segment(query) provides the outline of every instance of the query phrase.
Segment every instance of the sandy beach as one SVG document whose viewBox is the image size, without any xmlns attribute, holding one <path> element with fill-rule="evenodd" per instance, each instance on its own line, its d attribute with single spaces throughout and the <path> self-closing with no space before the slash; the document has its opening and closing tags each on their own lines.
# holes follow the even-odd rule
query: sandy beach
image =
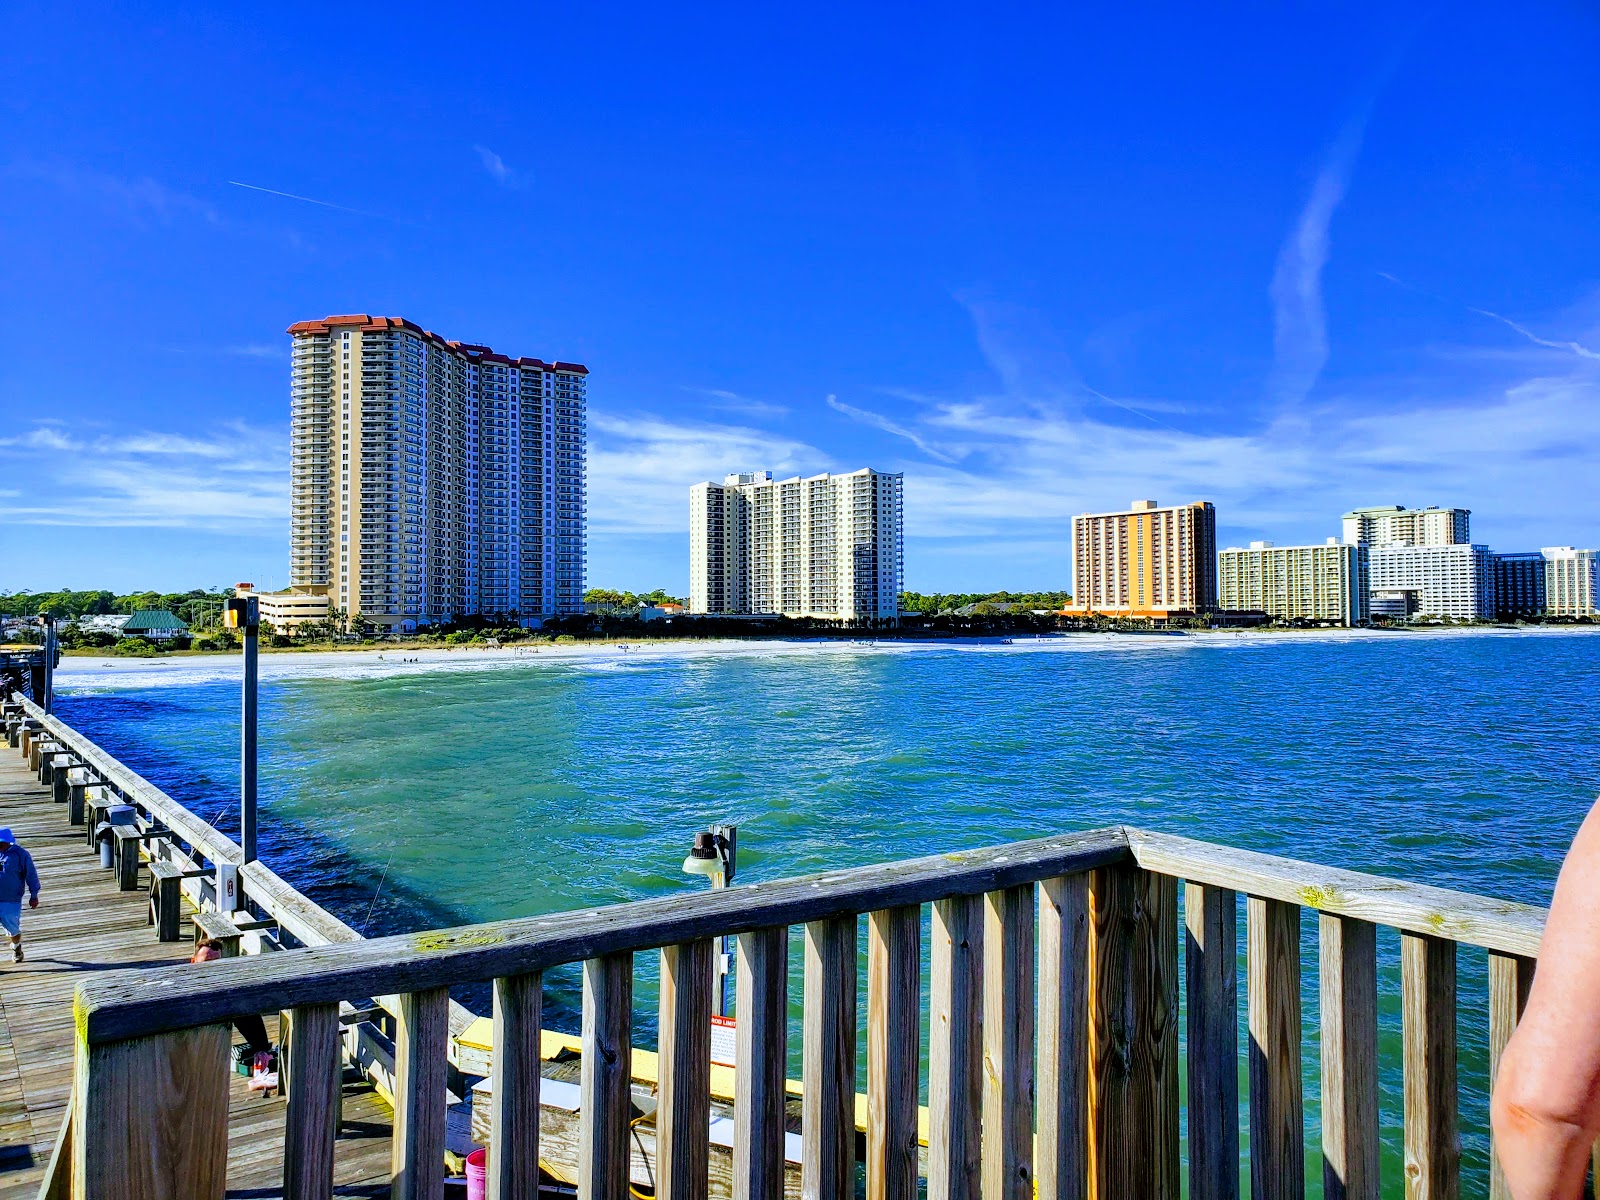
<svg viewBox="0 0 1600 1200">
<path fill-rule="evenodd" d="M 1478 637 L 1510 638 L 1584 636 L 1600 631 L 1577 627 L 1533 627 L 1514 629 L 1476 627 L 1401 631 L 1342 629 L 1273 632 L 1216 630 L 1180 633 L 1071 633 L 998 639 L 859 640 L 817 639 L 719 639 L 602 643 L 569 643 L 493 648 L 456 647 L 427 649 L 368 647 L 323 651 L 262 653 L 259 672 L 263 681 L 295 679 L 369 679 L 428 672 L 527 670 L 562 666 L 604 668 L 621 664 L 701 657 L 787 657 L 932 653 L 1015 654 L 1105 652 L 1180 652 L 1275 647 L 1308 641 L 1341 642 Z M 63 657 L 56 676 L 58 688 L 70 690 L 128 689 L 237 680 L 240 668 L 240 655 L 220 653 L 153 658 L 74 655 Z"/>
</svg>

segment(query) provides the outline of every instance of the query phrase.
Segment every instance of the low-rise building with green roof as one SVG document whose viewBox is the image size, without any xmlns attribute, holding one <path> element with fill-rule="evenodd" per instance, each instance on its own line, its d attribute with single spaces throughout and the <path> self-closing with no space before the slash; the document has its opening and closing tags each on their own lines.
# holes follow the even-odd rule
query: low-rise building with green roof
<svg viewBox="0 0 1600 1200">
<path fill-rule="evenodd" d="M 188 635 L 190 625 L 168 610 L 138 610 L 128 618 L 121 631 L 124 637 L 141 637 L 154 641 L 168 640 Z"/>
</svg>

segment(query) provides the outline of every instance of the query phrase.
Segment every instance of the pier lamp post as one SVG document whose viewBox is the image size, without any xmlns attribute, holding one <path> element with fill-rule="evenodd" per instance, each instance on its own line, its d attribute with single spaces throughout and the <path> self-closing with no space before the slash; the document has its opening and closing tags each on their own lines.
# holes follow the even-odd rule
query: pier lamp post
<svg viewBox="0 0 1600 1200">
<path fill-rule="evenodd" d="M 682 868 L 685 873 L 707 877 L 713 890 L 724 888 L 731 883 L 736 869 L 737 825 L 713 825 L 708 830 L 697 833 L 689 855 L 685 858 Z M 725 934 L 721 937 L 717 966 L 717 1015 L 726 1017 L 728 1010 L 728 979 L 731 963 L 732 938 Z"/>
<path fill-rule="evenodd" d="M 226 627 L 240 630 L 243 635 L 244 666 L 242 687 L 241 782 L 241 842 L 245 864 L 257 859 L 257 718 L 259 606 L 250 583 L 239 583 L 235 589 L 236 595 L 225 600 L 223 615 Z"/>
<path fill-rule="evenodd" d="M 54 617 L 48 612 L 40 612 L 39 621 L 43 629 L 43 668 L 40 685 L 36 690 L 42 694 L 35 696 L 36 701 L 47 715 L 53 713 L 53 675 L 56 664 L 57 650 L 57 637 Z"/>
</svg>

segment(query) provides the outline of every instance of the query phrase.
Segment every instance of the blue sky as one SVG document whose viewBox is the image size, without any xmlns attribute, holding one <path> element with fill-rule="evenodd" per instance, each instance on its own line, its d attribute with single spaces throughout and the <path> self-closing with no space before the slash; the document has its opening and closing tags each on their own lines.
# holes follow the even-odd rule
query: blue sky
<svg viewBox="0 0 1600 1200">
<path fill-rule="evenodd" d="M 920 590 L 1065 587 L 1070 515 L 1146 498 L 1214 501 L 1223 542 L 1321 540 L 1353 504 L 1467 505 L 1477 539 L 1503 549 L 1600 544 L 1600 71 L 1600 16 L 1577 2 L 1516 5 L 951 6 L 510 8 L 494 16 L 401 5 L 282 9 L 9 4 L 0 24 L 0 589 L 286 583 L 288 323 L 336 312 L 402 315 L 451 337 L 591 367 L 590 580 L 594 585 L 687 587 L 687 486 L 732 470 L 890 469 L 906 472 L 907 586 Z"/>
</svg>

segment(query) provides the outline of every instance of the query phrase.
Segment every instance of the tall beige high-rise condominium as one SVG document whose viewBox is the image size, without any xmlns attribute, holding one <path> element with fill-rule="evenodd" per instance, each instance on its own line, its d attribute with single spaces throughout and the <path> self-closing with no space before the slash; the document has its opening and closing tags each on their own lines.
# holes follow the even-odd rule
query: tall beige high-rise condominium
<svg viewBox="0 0 1600 1200">
<path fill-rule="evenodd" d="M 293 324 L 291 584 L 300 587 L 326 586 L 332 606 L 385 628 L 408 630 L 466 615 L 514 613 L 524 619 L 582 612 L 585 564 L 586 367 L 497 354 L 485 346 L 447 340 L 401 318 L 346 315 Z"/>
<path fill-rule="evenodd" d="M 1217 607 L 1215 509 L 1209 502 L 1162 507 L 1152 500 L 1140 500 L 1125 511 L 1074 516 L 1073 522 L 1073 611 L 1142 617 L 1204 613 Z"/>
<path fill-rule="evenodd" d="M 1571 617 L 1600 615 L 1600 557 L 1600 550 L 1567 547 L 1545 547 L 1540 552 L 1545 560 L 1546 576 L 1545 592 L 1546 610 L 1550 615 Z"/>
<path fill-rule="evenodd" d="M 896 618 L 903 575 L 903 475 L 864 470 L 774 481 L 770 472 L 728 475 L 722 484 L 702 483 L 691 487 L 690 612 L 741 615 L 772 614 L 853 621 Z"/>
<path fill-rule="evenodd" d="M 1343 541 L 1350 544 L 1364 544 L 1372 546 L 1434 546 L 1470 543 L 1470 509 L 1431 507 L 1411 510 L 1397 504 L 1356 509 L 1343 515 Z"/>
</svg>

